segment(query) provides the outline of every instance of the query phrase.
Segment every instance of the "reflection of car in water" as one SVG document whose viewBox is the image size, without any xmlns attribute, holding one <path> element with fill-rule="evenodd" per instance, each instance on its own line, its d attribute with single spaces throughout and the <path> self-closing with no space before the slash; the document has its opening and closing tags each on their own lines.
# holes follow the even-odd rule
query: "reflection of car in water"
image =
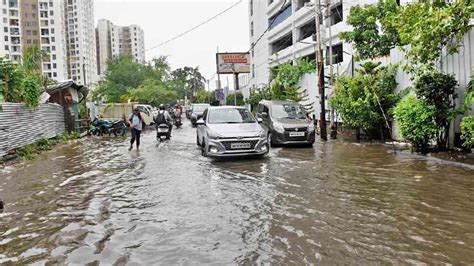
<svg viewBox="0 0 474 266">
<path fill-rule="evenodd" d="M 273 145 L 278 144 L 303 144 L 311 146 L 315 141 L 315 129 L 314 122 L 308 118 L 308 115 L 304 108 L 298 103 L 290 101 L 261 101 L 257 108 L 257 117 L 263 120 L 262 126 L 266 129 L 268 133 L 269 143 Z"/>
<path fill-rule="evenodd" d="M 191 116 L 191 124 L 195 126 L 197 121 L 202 117 L 205 110 L 209 107 L 210 107 L 210 104 L 194 104 L 192 105 Z"/>
<path fill-rule="evenodd" d="M 255 119 L 248 109 L 241 107 L 226 106 L 224 107 L 209 107 L 204 113 L 202 118 L 197 123 L 197 145 L 201 147 L 203 156 L 216 157 L 262 156 L 268 153 L 267 135 L 265 130 L 259 125 L 260 119 Z"/>
</svg>

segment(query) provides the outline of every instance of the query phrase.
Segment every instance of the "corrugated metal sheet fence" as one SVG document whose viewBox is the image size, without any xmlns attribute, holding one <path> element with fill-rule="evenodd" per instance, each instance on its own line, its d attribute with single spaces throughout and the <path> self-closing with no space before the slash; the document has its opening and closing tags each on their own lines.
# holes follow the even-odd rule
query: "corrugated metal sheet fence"
<svg viewBox="0 0 474 266">
<path fill-rule="evenodd" d="M 52 138 L 61 134 L 65 131 L 64 112 L 62 106 L 55 104 L 42 104 L 35 111 L 30 111 L 25 104 L 13 103 L 0 103 L 0 158 L 7 154 L 10 150 L 21 147 L 27 144 L 30 144 L 41 138 Z"/>
</svg>

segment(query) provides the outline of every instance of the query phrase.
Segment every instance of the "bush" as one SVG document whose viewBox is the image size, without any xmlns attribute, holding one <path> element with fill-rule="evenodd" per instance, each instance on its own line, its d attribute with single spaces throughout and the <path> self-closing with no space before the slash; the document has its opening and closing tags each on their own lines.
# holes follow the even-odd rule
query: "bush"
<svg viewBox="0 0 474 266">
<path fill-rule="evenodd" d="M 461 138 L 465 148 L 470 149 L 474 148 L 474 116 L 472 115 L 464 118 L 463 119 L 461 123 Z"/>
<path fill-rule="evenodd" d="M 452 119 L 459 114 L 455 107 L 455 101 L 456 96 L 455 93 L 457 86 L 457 82 L 454 76 L 437 71 L 429 71 L 418 77 L 415 83 L 415 89 L 417 97 L 429 105 L 434 106 L 435 110 L 434 120 L 438 128 L 437 139 L 437 143 L 438 149 L 443 149 L 447 147 L 450 124 Z"/>
<path fill-rule="evenodd" d="M 411 143 L 416 150 L 425 153 L 430 142 L 434 140 L 438 132 L 438 128 L 434 120 L 434 117 L 436 113 L 436 108 L 433 106 L 428 104 L 424 101 L 419 100 L 412 96 L 408 96 L 394 108 L 394 114 L 399 126 L 400 132 L 403 138 Z"/>
<path fill-rule="evenodd" d="M 386 126 L 385 115 L 389 121 L 391 117 L 391 110 L 395 105 L 400 97 L 394 90 L 397 84 L 395 79 L 396 71 L 396 66 L 381 67 L 379 63 L 367 62 L 358 69 L 354 77 L 346 76 L 342 76 L 337 79 L 335 94 L 330 101 L 333 108 L 338 111 L 341 115 L 344 125 L 350 128 L 361 129 L 367 133 L 372 132 L 380 134 L 383 139 L 383 133 Z M 384 111 L 382 113 L 381 107 Z"/>
</svg>

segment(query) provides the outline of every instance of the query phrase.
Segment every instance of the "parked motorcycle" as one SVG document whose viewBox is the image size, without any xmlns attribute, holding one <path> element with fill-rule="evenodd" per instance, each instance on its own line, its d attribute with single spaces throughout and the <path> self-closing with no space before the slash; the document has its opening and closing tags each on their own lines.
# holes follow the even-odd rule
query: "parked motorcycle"
<svg viewBox="0 0 474 266">
<path fill-rule="evenodd" d="M 168 125 L 166 124 L 161 124 L 157 126 L 157 140 L 161 142 L 170 139 L 170 130 Z"/>
<path fill-rule="evenodd" d="M 128 128 L 127 126 L 121 119 L 111 122 L 107 120 L 101 120 L 97 118 L 95 118 L 92 123 L 91 125 L 91 129 L 89 131 L 89 135 L 101 136 L 105 134 L 117 136 L 124 136 Z"/>
</svg>

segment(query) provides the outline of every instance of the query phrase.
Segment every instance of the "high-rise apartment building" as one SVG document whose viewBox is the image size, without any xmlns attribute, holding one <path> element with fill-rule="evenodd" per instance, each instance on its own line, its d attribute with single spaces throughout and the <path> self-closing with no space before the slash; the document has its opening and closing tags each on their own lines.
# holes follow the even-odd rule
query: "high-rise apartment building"
<svg viewBox="0 0 474 266">
<path fill-rule="evenodd" d="M 88 86 L 96 81 L 96 60 L 93 0 L 0 0 L 0 56 L 6 56 L 14 62 L 20 62 L 22 54 L 29 46 L 38 46 L 50 55 L 43 60 L 42 68 L 43 74 L 47 77 L 58 80 L 72 79 L 81 84 L 86 80 Z"/>
<path fill-rule="evenodd" d="M 88 85 L 93 84 L 98 80 L 97 69 L 96 44 L 94 21 L 94 9 L 93 0 L 67 0 L 66 1 L 67 48 L 68 53 L 67 57 L 69 68 L 69 74 L 72 80 L 73 80 L 79 84 L 84 84 Z"/>
<path fill-rule="evenodd" d="M 97 52 L 98 70 L 98 74 L 103 74 L 106 70 L 106 63 L 108 59 L 119 57 L 120 55 L 127 54 L 131 54 L 136 62 L 145 63 L 144 31 L 138 25 L 122 26 L 118 26 L 107 20 L 100 19 L 96 31 Z"/>
</svg>

